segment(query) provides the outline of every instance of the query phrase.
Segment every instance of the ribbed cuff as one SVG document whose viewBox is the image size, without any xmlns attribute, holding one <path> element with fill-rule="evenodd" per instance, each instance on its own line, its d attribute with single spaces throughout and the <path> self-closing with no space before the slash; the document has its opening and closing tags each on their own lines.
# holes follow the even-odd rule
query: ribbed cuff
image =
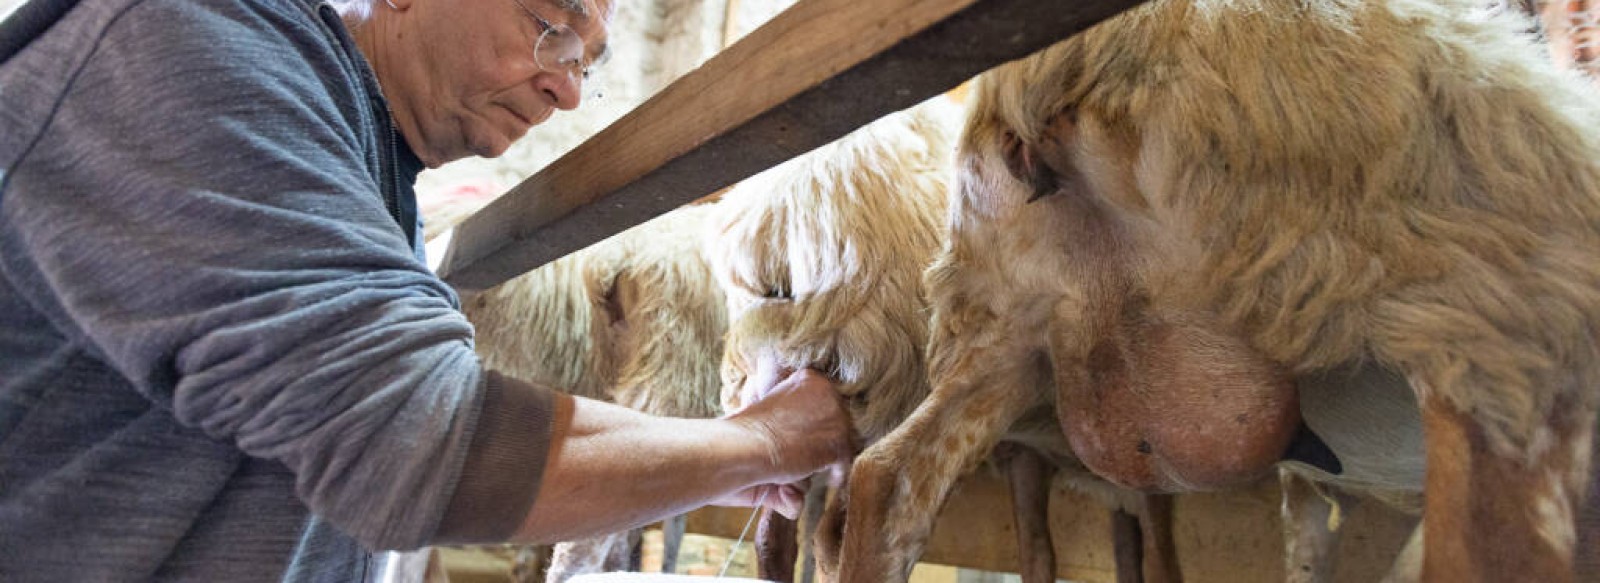
<svg viewBox="0 0 1600 583">
<path fill-rule="evenodd" d="M 436 544 L 504 543 L 510 539 L 529 512 L 538 493 L 550 446 L 553 427 L 556 421 L 556 396 L 552 391 L 487 370 L 485 377 L 486 392 L 478 421 L 457 486 L 434 538 Z"/>
</svg>

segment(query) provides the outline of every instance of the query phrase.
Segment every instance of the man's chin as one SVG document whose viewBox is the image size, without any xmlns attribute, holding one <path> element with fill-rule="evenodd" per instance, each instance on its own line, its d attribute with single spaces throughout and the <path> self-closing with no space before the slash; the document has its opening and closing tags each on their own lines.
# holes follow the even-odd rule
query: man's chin
<svg viewBox="0 0 1600 583">
<path fill-rule="evenodd" d="M 477 156 L 485 158 L 497 158 L 505 153 L 514 142 L 516 138 L 497 137 L 474 145 L 471 149 L 471 154 Z"/>
<path fill-rule="evenodd" d="M 488 149 L 486 149 L 476 154 L 479 156 L 485 158 L 497 158 L 499 157 L 509 150 L 509 143 L 497 147 Z"/>
</svg>

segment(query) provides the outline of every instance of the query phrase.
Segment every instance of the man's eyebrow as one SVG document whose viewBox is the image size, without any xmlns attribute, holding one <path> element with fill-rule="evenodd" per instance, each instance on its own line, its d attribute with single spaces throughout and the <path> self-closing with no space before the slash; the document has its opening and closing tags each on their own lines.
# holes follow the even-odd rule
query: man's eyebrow
<svg viewBox="0 0 1600 583">
<path fill-rule="evenodd" d="M 552 0 L 552 4 L 571 15 L 572 17 L 581 21 L 586 21 L 590 16 L 586 4 L 583 0 Z"/>
<path fill-rule="evenodd" d="M 550 0 L 557 8 L 569 14 L 575 22 L 587 22 L 590 18 L 586 0 Z M 609 52 L 609 44 L 602 43 L 594 48 L 588 61 L 592 63 L 603 60 Z"/>
</svg>

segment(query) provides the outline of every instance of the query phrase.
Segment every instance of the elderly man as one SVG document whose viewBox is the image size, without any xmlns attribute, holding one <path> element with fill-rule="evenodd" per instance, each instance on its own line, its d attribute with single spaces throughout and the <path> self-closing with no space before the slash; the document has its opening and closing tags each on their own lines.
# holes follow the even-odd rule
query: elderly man
<svg viewBox="0 0 1600 583">
<path fill-rule="evenodd" d="M 604 46 L 610 0 L 393 0 L 332 5 L 312 0 L 34 0 L 0 27 L 0 581 L 201 580 L 205 581 L 358 580 L 371 574 L 371 551 L 452 542 L 542 541 L 619 530 L 711 502 L 750 503 L 759 497 L 793 512 L 786 483 L 848 456 L 849 424 L 828 381 L 799 372 L 768 388 L 770 399 L 719 421 L 663 419 L 561 394 L 483 370 L 454 293 L 423 267 L 412 183 L 419 170 L 470 155 L 495 156 L 555 110 L 577 107 L 584 74 Z"/>
</svg>

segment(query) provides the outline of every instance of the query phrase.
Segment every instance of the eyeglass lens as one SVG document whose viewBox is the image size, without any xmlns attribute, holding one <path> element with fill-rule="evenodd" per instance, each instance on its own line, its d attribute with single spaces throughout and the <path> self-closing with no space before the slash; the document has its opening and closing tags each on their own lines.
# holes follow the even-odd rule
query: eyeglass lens
<svg viewBox="0 0 1600 583">
<path fill-rule="evenodd" d="M 547 71 L 565 71 L 571 74 L 583 75 L 587 73 L 584 58 L 584 45 L 582 40 L 572 29 L 558 25 L 545 30 L 540 36 L 535 48 L 535 60 L 540 68 Z"/>
</svg>

